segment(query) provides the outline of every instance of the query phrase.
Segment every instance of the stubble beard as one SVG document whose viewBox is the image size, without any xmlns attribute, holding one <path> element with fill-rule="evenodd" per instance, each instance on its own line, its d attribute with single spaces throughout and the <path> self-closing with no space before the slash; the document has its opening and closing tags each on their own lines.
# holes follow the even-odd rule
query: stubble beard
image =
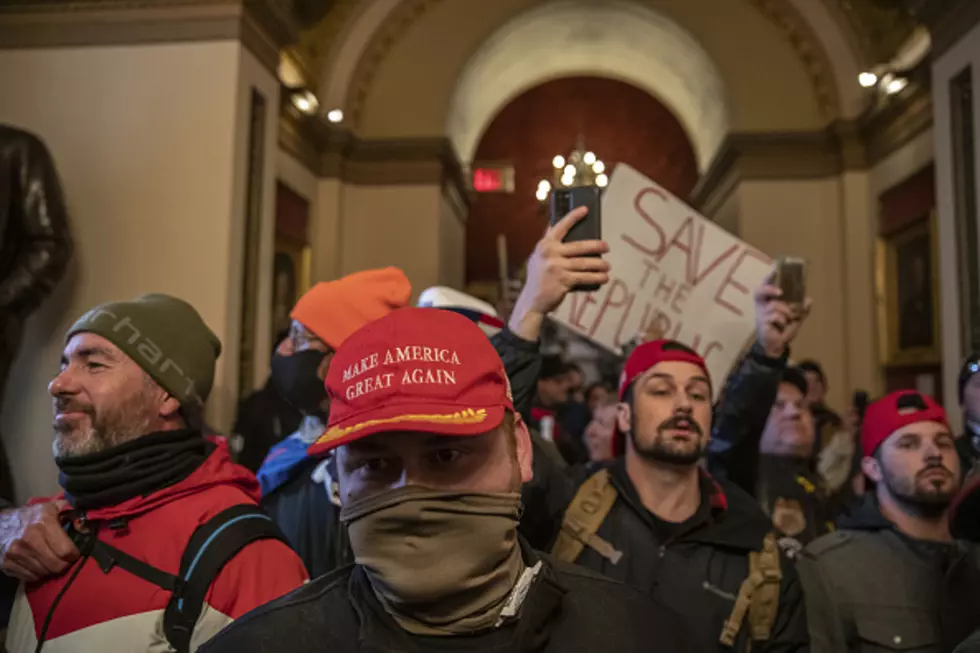
<svg viewBox="0 0 980 653">
<path fill-rule="evenodd" d="M 920 483 L 917 478 L 910 479 L 902 477 L 894 476 L 882 467 L 885 485 L 892 496 L 907 509 L 908 513 L 930 519 L 934 519 L 939 517 L 948 510 L 957 491 L 955 488 L 945 488 L 934 483 Z"/>
<path fill-rule="evenodd" d="M 146 434 L 150 431 L 151 421 L 147 408 L 147 393 L 143 391 L 129 398 L 117 406 L 97 411 L 93 406 L 80 407 L 88 416 L 89 425 L 83 426 L 54 422 L 55 435 L 52 446 L 55 458 L 72 458 L 102 452 Z"/>
</svg>

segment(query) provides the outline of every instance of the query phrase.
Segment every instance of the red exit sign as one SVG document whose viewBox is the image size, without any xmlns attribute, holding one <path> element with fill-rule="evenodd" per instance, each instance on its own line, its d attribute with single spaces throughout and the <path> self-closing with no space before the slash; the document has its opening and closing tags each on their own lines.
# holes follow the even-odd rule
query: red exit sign
<svg viewBox="0 0 980 653">
<path fill-rule="evenodd" d="M 514 193 L 514 171 L 513 166 L 506 164 L 474 164 L 470 179 L 472 190 L 481 193 Z"/>
</svg>

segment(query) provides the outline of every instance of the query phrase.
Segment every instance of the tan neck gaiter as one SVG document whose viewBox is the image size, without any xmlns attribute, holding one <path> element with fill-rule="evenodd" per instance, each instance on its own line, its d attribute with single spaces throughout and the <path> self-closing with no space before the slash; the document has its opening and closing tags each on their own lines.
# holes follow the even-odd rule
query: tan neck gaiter
<svg viewBox="0 0 980 653">
<path fill-rule="evenodd" d="M 524 566 L 517 540 L 517 526 L 521 509 L 520 495 L 516 493 L 474 493 L 438 491 L 409 486 L 346 505 L 341 510 L 341 521 L 347 525 L 350 542 L 356 561 L 365 570 L 375 594 L 386 610 L 406 631 L 421 635 L 449 635 L 471 633 L 493 627 Z"/>
</svg>

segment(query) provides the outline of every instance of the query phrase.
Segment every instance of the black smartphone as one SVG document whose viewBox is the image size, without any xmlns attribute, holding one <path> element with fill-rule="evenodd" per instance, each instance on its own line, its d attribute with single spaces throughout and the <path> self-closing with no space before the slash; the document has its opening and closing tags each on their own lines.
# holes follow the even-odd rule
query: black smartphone
<svg viewBox="0 0 980 653">
<path fill-rule="evenodd" d="M 777 264 L 775 284 L 782 290 L 782 301 L 792 305 L 803 305 L 806 294 L 806 263 L 802 258 L 790 257 L 785 257 L 778 260 Z"/>
<path fill-rule="evenodd" d="M 584 186 L 568 188 L 555 188 L 551 194 L 551 207 L 550 224 L 554 225 L 572 210 L 581 206 L 588 206 L 588 214 L 574 225 L 563 240 L 563 242 L 571 242 L 589 240 L 601 240 L 601 188 L 594 186 Z M 599 284 L 574 286 L 571 292 L 593 292 L 599 289 Z"/>
</svg>

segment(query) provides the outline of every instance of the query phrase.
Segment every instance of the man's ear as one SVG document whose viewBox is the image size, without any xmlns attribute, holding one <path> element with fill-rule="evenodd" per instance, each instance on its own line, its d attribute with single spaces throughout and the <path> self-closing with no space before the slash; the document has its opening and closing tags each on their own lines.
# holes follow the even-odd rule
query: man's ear
<svg viewBox="0 0 980 653">
<path fill-rule="evenodd" d="M 515 414 L 514 431 L 517 458 L 520 470 L 522 483 L 527 483 L 531 481 L 533 477 L 533 449 L 529 432 L 527 427 L 519 414 Z"/>
<path fill-rule="evenodd" d="M 620 432 L 624 434 L 631 432 L 631 406 L 626 403 L 619 403 L 617 406 L 617 414 L 616 421 Z"/>
<path fill-rule="evenodd" d="M 863 473 L 870 479 L 876 483 L 879 483 L 883 481 L 883 473 L 879 462 L 875 457 L 865 456 L 861 462 L 861 468 Z"/>
<path fill-rule="evenodd" d="M 159 409 L 159 413 L 160 417 L 166 420 L 174 419 L 178 416 L 181 406 L 179 400 L 169 394 L 167 394 Z"/>
</svg>

